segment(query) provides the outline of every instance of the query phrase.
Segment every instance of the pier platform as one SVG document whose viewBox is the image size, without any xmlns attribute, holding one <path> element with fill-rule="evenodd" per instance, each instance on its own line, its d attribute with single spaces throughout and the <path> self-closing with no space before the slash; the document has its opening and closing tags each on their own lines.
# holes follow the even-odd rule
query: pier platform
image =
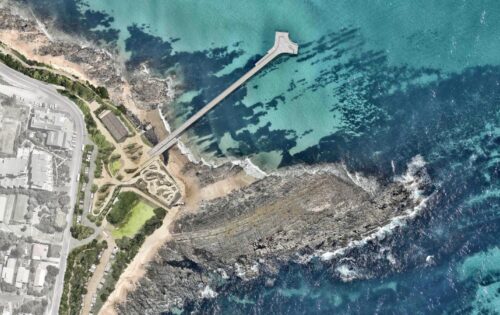
<svg viewBox="0 0 500 315">
<path fill-rule="evenodd" d="M 253 68 L 246 73 L 206 105 L 191 117 L 183 123 L 180 127 L 175 130 L 166 138 L 149 151 L 149 155 L 152 157 L 158 156 L 163 152 L 167 150 L 177 143 L 178 137 L 187 129 L 229 95 L 236 90 L 264 67 L 277 57 L 283 54 L 289 54 L 294 55 L 298 54 L 298 45 L 290 40 L 288 32 L 276 32 L 274 45 L 267 53 L 267 54 L 258 61 Z"/>
</svg>

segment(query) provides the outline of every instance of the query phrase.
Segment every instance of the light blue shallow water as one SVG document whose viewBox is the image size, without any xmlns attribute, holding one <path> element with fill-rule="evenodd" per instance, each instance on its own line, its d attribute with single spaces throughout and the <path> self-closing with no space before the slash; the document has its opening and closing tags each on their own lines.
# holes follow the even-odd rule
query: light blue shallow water
<svg viewBox="0 0 500 315">
<path fill-rule="evenodd" d="M 492 314 L 500 313 L 500 184 L 500 5 L 494 1 L 302 1 L 149 1 L 89 0 L 86 7 L 72 0 L 37 1 L 30 3 L 37 14 L 51 15 L 64 29 L 96 39 L 115 41 L 127 58 L 129 68 L 145 62 L 160 75 L 175 72 L 187 93 L 165 112 L 172 123 L 177 125 L 239 77 L 271 46 L 274 30 L 287 30 L 300 45 L 300 56 L 280 58 L 221 104 L 195 127 L 184 140 L 206 157 L 249 156 L 259 165 L 270 168 L 298 163 L 343 162 L 351 169 L 389 180 L 403 173 L 414 155 L 422 155 L 434 186 L 429 205 L 415 221 L 382 240 L 349 250 L 340 258 L 327 263 L 316 261 L 304 266 L 291 264 L 281 270 L 273 287 L 266 287 L 263 279 L 250 283 L 229 283 L 216 289 L 220 295 L 199 305 L 187 305 L 185 310 L 198 309 L 203 313 L 366 314 Z M 339 270 L 348 270 L 357 275 L 358 280 L 343 283 Z"/>
<path fill-rule="evenodd" d="M 260 1 L 233 2 L 213 1 L 202 4 L 198 1 L 108 1 L 90 0 L 90 7 L 110 14 L 115 19 L 111 26 L 120 30 L 119 44 L 124 50 L 130 33 L 127 29 L 134 23 L 147 26 L 146 32 L 171 43 L 172 55 L 199 52 L 220 48 L 239 52 L 238 56 L 222 58 L 220 63 L 199 68 L 199 63 L 211 62 L 215 57 L 195 56 L 187 60 L 182 56 L 170 60 L 193 69 L 197 82 L 191 89 L 204 91 L 206 96 L 194 104 L 180 103 L 172 116 L 181 115 L 188 107 L 198 108 L 239 75 L 235 70 L 243 66 L 254 56 L 264 54 L 272 45 L 275 30 L 286 30 L 301 46 L 299 57 L 286 59 L 262 75 L 251 80 L 245 92 L 240 98 L 225 102 L 199 128 L 198 134 L 210 135 L 209 140 L 195 148 L 206 148 L 215 141 L 223 155 L 259 155 L 253 159 L 264 168 L 277 166 L 283 154 L 283 144 L 292 156 L 316 144 L 318 140 L 341 130 L 356 133 L 345 111 L 354 106 L 363 106 L 366 115 L 371 115 L 373 106 L 359 88 L 380 70 L 405 67 L 412 73 L 431 68 L 443 74 L 461 71 L 468 67 L 498 63 L 500 7 L 491 2 L 429 2 L 422 4 L 414 2 L 390 3 L 383 1 L 274 1 L 264 4 Z M 413 78 L 403 78 L 397 84 L 413 86 L 435 80 L 437 76 L 415 73 Z M 269 134 L 279 136 L 279 145 L 259 145 Z M 269 103 L 279 95 L 278 106 L 269 109 L 254 106 L 261 103 Z M 234 111 L 234 122 L 223 122 L 237 101 L 241 108 Z M 353 62 L 371 62 L 384 64 L 364 65 L 349 64 Z M 145 60 L 143 52 L 136 52 L 136 60 Z M 353 89 L 342 91 L 342 84 L 353 85 Z M 163 70 L 174 65 L 158 62 Z M 251 109 L 252 122 L 244 115 Z M 134 45 L 130 44 L 128 55 L 133 54 Z M 215 150 L 205 150 L 205 155 L 213 155 Z M 194 144 L 197 138 L 191 135 L 189 143 Z M 174 124 L 179 124 L 186 116 L 181 116 Z M 224 75 L 229 77 L 225 80 L 219 79 Z M 249 139 L 253 144 L 247 149 Z"/>
</svg>

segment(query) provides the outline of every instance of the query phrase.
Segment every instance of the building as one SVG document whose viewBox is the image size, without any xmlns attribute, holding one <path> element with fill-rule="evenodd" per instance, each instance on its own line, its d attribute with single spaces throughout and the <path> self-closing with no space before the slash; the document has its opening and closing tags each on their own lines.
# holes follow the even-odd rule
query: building
<svg viewBox="0 0 500 315">
<path fill-rule="evenodd" d="M 13 214 L 17 206 L 16 204 L 17 202 L 17 196 L 13 194 L 8 194 L 10 195 L 0 195 L 0 223 L 2 223 L 9 224 L 11 220 Z M 26 204 L 26 208 L 27 210 L 27 206 Z M 21 203 L 23 202 L 22 200 Z"/>
<path fill-rule="evenodd" d="M 7 195 L 0 195 L 0 222 L 3 222 L 4 220 L 5 213 L 7 209 L 7 205 L 8 197 Z"/>
<path fill-rule="evenodd" d="M 47 275 L 47 265 L 44 263 L 40 263 L 37 267 L 35 273 L 34 283 L 34 287 L 40 289 L 44 287 L 46 275 Z"/>
<path fill-rule="evenodd" d="M 0 177 L 4 177 L 8 176 L 11 177 L 15 177 L 25 175 L 27 174 L 28 158 L 19 158 L 15 157 L 17 158 L 6 158 L 0 159 Z"/>
<path fill-rule="evenodd" d="M 14 282 L 15 269 L 17 260 L 14 258 L 9 258 L 7 262 L 7 263 L 2 270 L 2 277 L 3 281 L 7 283 L 12 285 Z"/>
<path fill-rule="evenodd" d="M 34 243 L 32 247 L 32 259 L 35 260 L 43 260 L 47 259 L 48 254 L 49 250 L 49 245 L 45 244 Z"/>
<path fill-rule="evenodd" d="M 16 288 L 22 288 L 22 286 L 28 283 L 30 271 L 26 268 L 22 266 L 21 265 L 18 269 L 16 279 L 16 285 L 15 283 Z"/>
<path fill-rule="evenodd" d="M 101 120 L 114 139 L 118 142 L 123 142 L 128 135 L 128 129 L 120 119 L 113 113 L 109 110 L 105 110 L 104 112 L 99 115 L 100 121 Z"/>
<path fill-rule="evenodd" d="M 19 148 L 17 154 L 17 158 L 6 158 L 0 159 L 0 186 L 6 188 L 27 188 L 28 176 L 28 168 L 30 153 L 30 148 Z"/>
<path fill-rule="evenodd" d="M 0 124 L 3 128 L 0 128 L 0 153 L 11 155 L 15 154 L 14 153 L 15 145 L 15 141 L 17 137 L 19 128 L 19 122 L 15 121 L 7 120 L 0 120 Z"/>
<path fill-rule="evenodd" d="M 65 133 L 61 131 L 49 131 L 47 135 L 46 144 L 48 146 L 50 146 L 60 148 L 66 148 L 66 137 L 67 137 L 66 133 Z"/>
<path fill-rule="evenodd" d="M 33 110 L 33 113 L 30 122 L 30 128 L 32 129 L 46 131 L 47 133 L 46 145 L 68 149 L 71 149 L 71 138 L 74 128 L 73 123 L 65 113 L 51 110 L 47 108 L 38 108 Z"/>
<path fill-rule="evenodd" d="M 34 149 L 32 153 L 31 161 L 30 166 L 30 184 L 31 188 L 35 189 L 39 189 L 49 191 L 53 191 L 54 187 L 54 182 L 53 165 L 52 161 L 53 159 L 52 155 L 46 152 L 39 150 Z"/>
<path fill-rule="evenodd" d="M 19 194 L 15 196 L 15 202 L 12 215 L 11 214 L 10 220 L 16 223 L 21 223 L 19 224 L 26 223 L 26 221 L 25 216 L 28 211 L 28 207 L 29 197 L 28 195 L 20 194 Z"/>
<path fill-rule="evenodd" d="M 66 226 L 67 214 L 61 211 L 57 211 L 55 221 L 55 225 L 60 228 L 62 229 Z"/>
</svg>

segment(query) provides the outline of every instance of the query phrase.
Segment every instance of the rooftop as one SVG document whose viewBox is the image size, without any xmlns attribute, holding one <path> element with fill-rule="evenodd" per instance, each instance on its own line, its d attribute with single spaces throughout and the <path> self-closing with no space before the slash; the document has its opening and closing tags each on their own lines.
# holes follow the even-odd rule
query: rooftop
<svg viewBox="0 0 500 315">
<path fill-rule="evenodd" d="M 116 141 L 119 142 L 123 141 L 128 135 L 128 130 L 121 120 L 113 113 L 109 110 L 105 110 L 99 117 L 105 126 L 111 134 Z"/>
<path fill-rule="evenodd" d="M 40 263 L 37 267 L 35 274 L 34 282 L 34 286 L 40 288 L 42 288 L 44 285 L 47 272 L 46 264 L 42 263 Z"/>
<path fill-rule="evenodd" d="M 39 150 L 33 150 L 32 155 L 30 167 L 30 183 L 32 188 L 40 189 L 48 191 L 53 191 L 54 181 L 53 176 L 52 155 L 46 152 Z"/>
<path fill-rule="evenodd" d="M 47 258 L 49 249 L 49 245 L 45 244 L 34 243 L 32 249 L 32 259 L 35 260 L 43 260 Z"/>
<path fill-rule="evenodd" d="M 0 159 L 0 177 L 11 176 L 13 177 L 22 175 L 27 173 L 28 159 L 29 158 L 2 158 L 4 159 Z"/>
</svg>

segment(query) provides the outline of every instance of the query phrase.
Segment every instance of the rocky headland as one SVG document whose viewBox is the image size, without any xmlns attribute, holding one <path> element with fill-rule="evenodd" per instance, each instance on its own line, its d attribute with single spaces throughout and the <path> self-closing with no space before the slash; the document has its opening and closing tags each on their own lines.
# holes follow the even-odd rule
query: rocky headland
<svg viewBox="0 0 500 315">
<path fill-rule="evenodd" d="M 201 203 L 197 211 L 181 215 L 170 228 L 172 238 L 159 251 L 155 259 L 147 268 L 145 275 L 117 308 L 118 314 L 150 314 L 155 314 L 182 307 L 187 303 L 196 303 L 205 298 L 214 298 L 218 291 L 227 289 L 227 283 L 250 281 L 265 278 L 267 284 L 272 285 L 274 276 L 283 265 L 291 261 L 305 263 L 320 253 L 331 252 L 346 247 L 350 242 L 363 239 L 388 223 L 394 217 L 401 216 L 417 205 L 417 201 L 402 183 L 396 182 L 384 185 L 372 185 L 376 190 L 367 191 L 356 182 L 344 168 L 336 165 L 323 165 L 311 167 L 299 166 L 278 171 L 242 189 L 234 191 L 225 196 Z"/>
<path fill-rule="evenodd" d="M 405 215 L 419 203 L 414 191 L 427 183 L 417 180 L 425 176 L 410 176 L 404 181 L 384 183 L 350 174 L 342 165 L 297 166 L 279 170 L 260 179 L 248 176 L 241 167 L 229 163 L 216 168 L 191 163 L 176 150 L 170 150 L 167 168 L 179 185 L 184 203 L 170 210 L 162 228 L 150 237 L 121 277 L 111 301 L 101 310 L 102 314 L 157 314 L 214 297 L 234 284 L 265 279 L 266 285 L 272 286 L 274 277 L 282 266 L 292 261 L 306 264 L 326 253 L 331 253 L 372 235 L 396 217 Z M 84 39 L 70 37 L 51 27 L 52 20 L 43 20 L 43 27 L 30 12 L 15 9 L 12 0 L 0 0 L 0 40 L 30 58 L 50 65 L 53 69 L 107 88 L 113 101 L 124 105 L 142 120 L 153 125 L 158 138 L 164 138 L 167 133 L 155 107 L 168 104 L 175 94 L 175 82 L 173 78 L 157 78 L 150 73 L 145 63 L 129 70 L 112 47 L 99 47 Z"/>
</svg>

